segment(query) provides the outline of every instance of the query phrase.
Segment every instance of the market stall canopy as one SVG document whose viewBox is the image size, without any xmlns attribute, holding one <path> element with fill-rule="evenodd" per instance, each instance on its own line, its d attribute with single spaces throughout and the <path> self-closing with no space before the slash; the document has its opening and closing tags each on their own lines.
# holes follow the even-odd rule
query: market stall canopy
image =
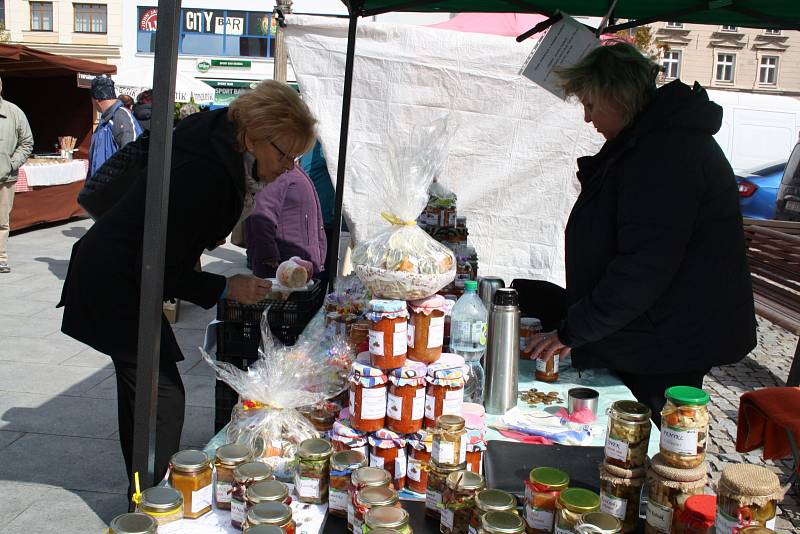
<svg viewBox="0 0 800 534">
<path fill-rule="evenodd" d="M 429 25 L 427 27 L 440 29 L 516 37 L 548 18 L 544 15 L 523 13 L 461 13 L 446 21 Z"/>
<path fill-rule="evenodd" d="M 763 28 L 800 29 L 800 2 L 792 0 L 618 0 L 614 10 L 614 18 L 629 19 L 644 24 L 656 21 L 674 21 L 678 22 Z M 609 0 L 342 0 L 353 16 L 369 16 L 392 11 L 421 12 L 504 12 L 553 14 L 558 9 L 573 16 L 604 16 L 609 8 Z"/>
<path fill-rule="evenodd" d="M 175 102 L 187 103 L 193 100 L 197 104 L 207 105 L 214 103 L 215 90 L 205 83 L 190 76 L 185 75 L 178 72 L 176 76 L 175 91 Z M 116 88 L 119 94 L 127 94 L 135 98 L 141 92 L 153 87 L 153 69 L 151 65 L 142 67 L 126 68 L 114 77 Z"/>
<path fill-rule="evenodd" d="M 60 76 L 78 73 L 84 73 L 96 75 L 103 74 L 115 74 L 116 66 L 49 53 L 21 45 L 13 45 L 1 44 L 0 49 L 0 75 L 15 77 L 49 77 Z"/>
</svg>

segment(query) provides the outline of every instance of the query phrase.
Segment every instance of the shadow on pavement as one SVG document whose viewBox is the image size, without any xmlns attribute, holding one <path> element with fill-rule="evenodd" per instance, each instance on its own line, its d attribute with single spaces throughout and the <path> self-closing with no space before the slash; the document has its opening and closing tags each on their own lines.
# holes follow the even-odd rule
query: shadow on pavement
<svg viewBox="0 0 800 534">
<path fill-rule="evenodd" d="M 82 237 L 87 233 L 88 229 L 89 228 L 79 227 L 74 226 L 70 228 L 62 231 L 62 234 L 67 237 L 78 239 Z"/>
<path fill-rule="evenodd" d="M 45 257 L 37 257 L 33 260 L 40 262 L 47 263 L 50 271 L 53 274 L 61 281 L 65 280 L 66 275 L 68 270 L 69 260 L 62 260 L 53 258 Z"/>
</svg>

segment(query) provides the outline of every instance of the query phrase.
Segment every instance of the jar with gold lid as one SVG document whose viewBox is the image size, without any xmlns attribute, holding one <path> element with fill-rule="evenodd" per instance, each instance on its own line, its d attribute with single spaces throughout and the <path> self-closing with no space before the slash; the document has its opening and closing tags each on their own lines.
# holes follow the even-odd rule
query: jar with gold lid
<svg viewBox="0 0 800 534">
<path fill-rule="evenodd" d="M 462 472 L 466 470 L 466 462 L 456 466 L 441 466 L 431 461 L 428 473 L 428 482 L 426 494 L 426 506 L 425 515 L 440 521 L 440 514 L 443 501 L 443 496 L 447 487 L 446 482 L 449 475 L 455 472 Z"/>
<path fill-rule="evenodd" d="M 630 533 L 635 531 L 638 523 L 641 492 L 645 481 L 646 471 L 643 467 L 632 469 L 624 469 L 611 463 L 606 459 L 600 469 L 600 493 L 601 501 L 600 510 L 613 516 L 620 520 L 622 524 L 622 532 Z"/>
<path fill-rule="evenodd" d="M 348 503 L 348 498 L 352 484 L 351 477 L 352 473 L 356 470 L 367 465 L 367 460 L 361 452 L 354 450 L 334 452 L 331 458 L 331 469 L 330 476 L 328 509 L 330 514 L 339 517 L 347 517 Z"/>
<path fill-rule="evenodd" d="M 377 528 L 391 528 L 403 534 L 411 534 L 410 521 L 409 513 L 405 510 L 401 508 L 392 506 L 374 506 L 367 512 L 365 516 L 363 532 L 372 534 Z"/>
<path fill-rule="evenodd" d="M 586 513 L 580 516 L 575 528 L 576 534 L 618 534 L 622 532 L 622 526 L 620 520 L 610 514 L 600 511 Z"/>
<path fill-rule="evenodd" d="M 256 525 L 244 529 L 243 534 L 283 534 L 283 530 L 279 527 L 274 525 Z"/>
<path fill-rule="evenodd" d="M 297 451 L 298 464 L 295 479 L 295 486 L 300 502 L 311 504 L 327 503 L 330 478 L 330 460 L 333 450 L 329 441 L 318 438 L 312 438 L 301 441 Z"/>
<path fill-rule="evenodd" d="M 526 533 L 531 534 L 548 534 L 552 532 L 555 521 L 559 494 L 569 486 L 570 478 L 567 473 L 559 469 L 551 467 L 536 467 L 529 472 L 529 479 L 525 485 L 525 504 L 524 509 L 526 524 Z"/>
<path fill-rule="evenodd" d="M 291 498 L 289 495 L 288 487 L 283 483 L 277 480 L 266 480 L 252 484 L 247 488 L 245 496 L 246 498 L 246 510 L 248 510 L 257 504 L 264 502 L 277 502 L 289 505 L 291 502 Z"/>
<path fill-rule="evenodd" d="M 440 534 L 468 534 L 469 525 L 475 504 L 475 498 L 477 494 L 484 486 L 484 478 L 480 475 L 467 470 L 450 473 L 447 478 L 445 491 L 442 497 L 442 508 L 440 514 Z"/>
<path fill-rule="evenodd" d="M 468 530 L 469 534 L 477 534 L 481 527 L 482 516 L 489 512 L 495 511 L 510 512 L 516 514 L 516 498 L 508 492 L 496 489 L 483 489 L 476 494 L 475 499 L 475 506 L 472 511 Z"/>
<path fill-rule="evenodd" d="M 388 487 L 392 482 L 392 478 L 390 473 L 384 469 L 372 467 L 362 467 L 353 471 L 351 478 L 351 486 L 349 491 L 348 506 L 348 527 L 354 532 L 360 532 L 356 527 L 354 522 L 355 518 L 355 505 L 358 500 L 358 496 L 361 491 L 367 488 L 376 487 Z M 362 523 L 358 523 L 358 528 L 361 529 Z"/>
<path fill-rule="evenodd" d="M 295 534 L 296 530 L 296 524 L 292 517 L 292 511 L 289 506 L 281 503 L 274 502 L 258 503 L 250 509 L 243 524 L 243 529 L 258 525 L 272 525 L 280 527 L 284 534 Z"/>
<path fill-rule="evenodd" d="M 600 499 L 599 495 L 589 490 L 581 488 L 566 488 L 560 492 L 557 505 L 557 509 L 554 528 L 555 534 L 569 534 L 576 533 L 576 527 L 582 515 L 591 512 L 599 511 Z"/>
<path fill-rule="evenodd" d="M 651 410 L 644 404 L 630 400 L 621 400 L 613 403 L 608 412 L 608 429 L 604 452 L 606 463 L 625 469 L 646 468 L 648 446 L 651 429 Z"/>
<path fill-rule="evenodd" d="M 718 532 L 728 529 L 735 531 L 744 527 L 755 526 L 773 528 L 775 524 L 775 518 L 777 510 L 777 503 L 783 499 L 784 491 L 776 474 L 764 467 L 747 464 L 735 464 L 724 467 L 717 488 L 717 503 L 716 526 Z"/>
<path fill-rule="evenodd" d="M 433 436 L 432 445 L 432 453 L 431 458 L 432 462 L 441 467 L 446 466 L 454 466 L 462 464 L 466 461 L 466 452 L 468 440 L 466 433 L 464 418 L 458 415 L 446 414 L 439 417 L 436 422 L 436 427 L 432 432 Z"/>
<path fill-rule="evenodd" d="M 175 489 L 170 487 L 157 486 L 146 489 L 142 492 L 137 507 L 137 511 L 152 517 L 160 527 L 183 519 L 183 498 L 180 492 Z"/>
<path fill-rule="evenodd" d="M 219 447 L 216 452 L 214 464 L 215 468 L 214 491 L 216 505 L 218 509 L 226 510 L 230 510 L 231 495 L 234 477 L 233 472 L 236 467 L 248 461 L 251 455 L 251 450 L 247 445 L 239 443 L 231 443 Z"/>
<path fill-rule="evenodd" d="M 400 507 L 399 497 L 397 491 L 390 486 L 381 486 L 379 487 L 366 487 L 359 491 L 356 498 L 356 502 L 354 506 L 353 529 L 354 533 L 362 532 L 366 515 L 373 507 L 383 506 L 396 507 Z"/>
<path fill-rule="evenodd" d="M 525 523 L 518 515 L 510 512 L 492 511 L 482 516 L 481 523 L 481 529 L 478 534 L 521 534 L 525 532 Z"/>
<path fill-rule="evenodd" d="M 672 532 L 678 516 L 684 509 L 684 505 L 689 496 L 703 494 L 707 481 L 707 466 L 705 462 L 694 468 L 684 469 L 675 467 L 666 462 L 661 454 L 656 454 L 651 461 L 647 477 L 649 486 L 645 530 L 645 534 L 656 534 Z"/>
<path fill-rule="evenodd" d="M 243 463 L 234 469 L 234 479 L 231 496 L 231 524 L 236 528 L 241 528 L 246 516 L 247 509 L 246 502 L 246 492 L 249 487 L 256 483 L 274 478 L 273 469 L 268 465 L 258 461 Z"/>
<path fill-rule="evenodd" d="M 109 525 L 108 534 L 156 534 L 158 525 L 153 517 L 143 513 L 128 513 L 117 516 L 113 519 Z"/>
<path fill-rule="evenodd" d="M 195 519 L 211 511 L 213 498 L 213 486 L 211 461 L 205 452 L 198 450 L 185 450 L 174 454 L 169 462 L 171 468 L 169 477 L 170 485 L 183 494 L 184 518 Z"/>
</svg>

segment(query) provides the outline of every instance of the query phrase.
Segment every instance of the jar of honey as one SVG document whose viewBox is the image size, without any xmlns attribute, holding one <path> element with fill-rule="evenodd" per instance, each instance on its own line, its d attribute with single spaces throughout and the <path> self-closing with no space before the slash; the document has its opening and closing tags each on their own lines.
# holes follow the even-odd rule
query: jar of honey
<svg viewBox="0 0 800 534">
<path fill-rule="evenodd" d="M 405 487 L 406 477 L 407 459 L 405 450 L 406 440 L 399 434 L 386 429 L 382 429 L 369 436 L 370 450 L 370 458 L 369 463 L 371 467 L 382 468 L 389 472 L 392 478 L 395 489 L 399 491 Z"/>
<path fill-rule="evenodd" d="M 197 518 L 211 511 L 213 496 L 212 473 L 211 460 L 202 450 L 184 450 L 173 455 L 170 461 L 171 470 L 169 479 L 171 486 L 182 493 L 184 508 L 184 517 L 191 519 Z"/>
<path fill-rule="evenodd" d="M 390 300 L 376 299 L 369 302 L 369 310 L 366 316 L 370 321 L 369 338 L 369 349 L 372 366 L 384 370 L 396 369 L 404 365 L 407 353 L 407 334 L 408 314 L 405 301 L 397 300 Z"/>
<path fill-rule="evenodd" d="M 146 489 L 142 492 L 139 498 L 137 506 L 137 511 L 152 517 L 160 527 L 183 519 L 183 499 L 181 493 L 177 490 L 170 487 L 157 486 Z"/>
<path fill-rule="evenodd" d="M 442 354 L 444 335 L 445 313 L 445 298 L 439 294 L 427 298 L 408 302 L 410 313 L 408 328 L 408 359 L 428 364 L 436 362 Z"/>
<path fill-rule="evenodd" d="M 427 492 L 427 479 L 432 450 L 432 434 L 422 430 L 409 437 L 408 442 L 408 460 L 406 484 L 406 489 L 423 495 Z"/>
<path fill-rule="evenodd" d="M 349 378 L 350 386 L 349 402 L 350 424 L 353 429 L 363 432 L 373 432 L 385 427 L 387 389 L 387 378 L 382 370 L 355 361 L 352 366 L 352 371 Z"/>
<path fill-rule="evenodd" d="M 426 380 L 428 385 L 426 393 L 424 425 L 426 429 L 434 427 L 438 418 L 442 415 L 449 414 L 457 415 L 461 413 L 464 397 L 464 388 L 465 384 L 464 373 L 464 362 L 462 357 L 460 364 L 454 359 L 449 358 L 445 361 L 439 361 L 428 366 Z"/>
<path fill-rule="evenodd" d="M 389 373 L 389 386 L 387 400 L 386 423 L 387 429 L 403 434 L 411 434 L 420 430 L 423 424 L 426 387 L 426 379 L 427 370 L 424 364 L 416 362 L 408 362 L 405 366 L 394 370 Z"/>
</svg>

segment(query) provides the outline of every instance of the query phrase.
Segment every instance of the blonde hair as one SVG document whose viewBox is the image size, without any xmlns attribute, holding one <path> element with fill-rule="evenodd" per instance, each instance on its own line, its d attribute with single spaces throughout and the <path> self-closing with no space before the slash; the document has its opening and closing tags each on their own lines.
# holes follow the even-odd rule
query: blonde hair
<svg viewBox="0 0 800 534">
<path fill-rule="evenodd" d="M 235 124 L 239 150 L 246 150 L 245 136 L 254 141 L 268 140 L 273 142 L 279 140 L 285 144 L 280 148 L 293 155 L 300 155 L 313 148 L 316 138 L 315 126 L 316 122 L 308 107 L 300 98 L 298 93 L 285 83 L 272 80 L 264 80 L 253 89 L 239 96 L 230 104 L 227 117 Z"/>
<path fill-rule="evenodd" d="M 556 69 L 556 74 L 561 78 L 561 86 L 567 97 L 574 96 L 582 100 L 587 98 L 596 105 L 613 105 L 621 111 L 626 125 L 630 123 L 644 108 L 652 98 L 656 89 L 655 80 L 660 68 L 633 46 L 623 41 L 610 41 L 614 44 L 606 44 L 595 49 L 574 66 Z"/>
</svg>

